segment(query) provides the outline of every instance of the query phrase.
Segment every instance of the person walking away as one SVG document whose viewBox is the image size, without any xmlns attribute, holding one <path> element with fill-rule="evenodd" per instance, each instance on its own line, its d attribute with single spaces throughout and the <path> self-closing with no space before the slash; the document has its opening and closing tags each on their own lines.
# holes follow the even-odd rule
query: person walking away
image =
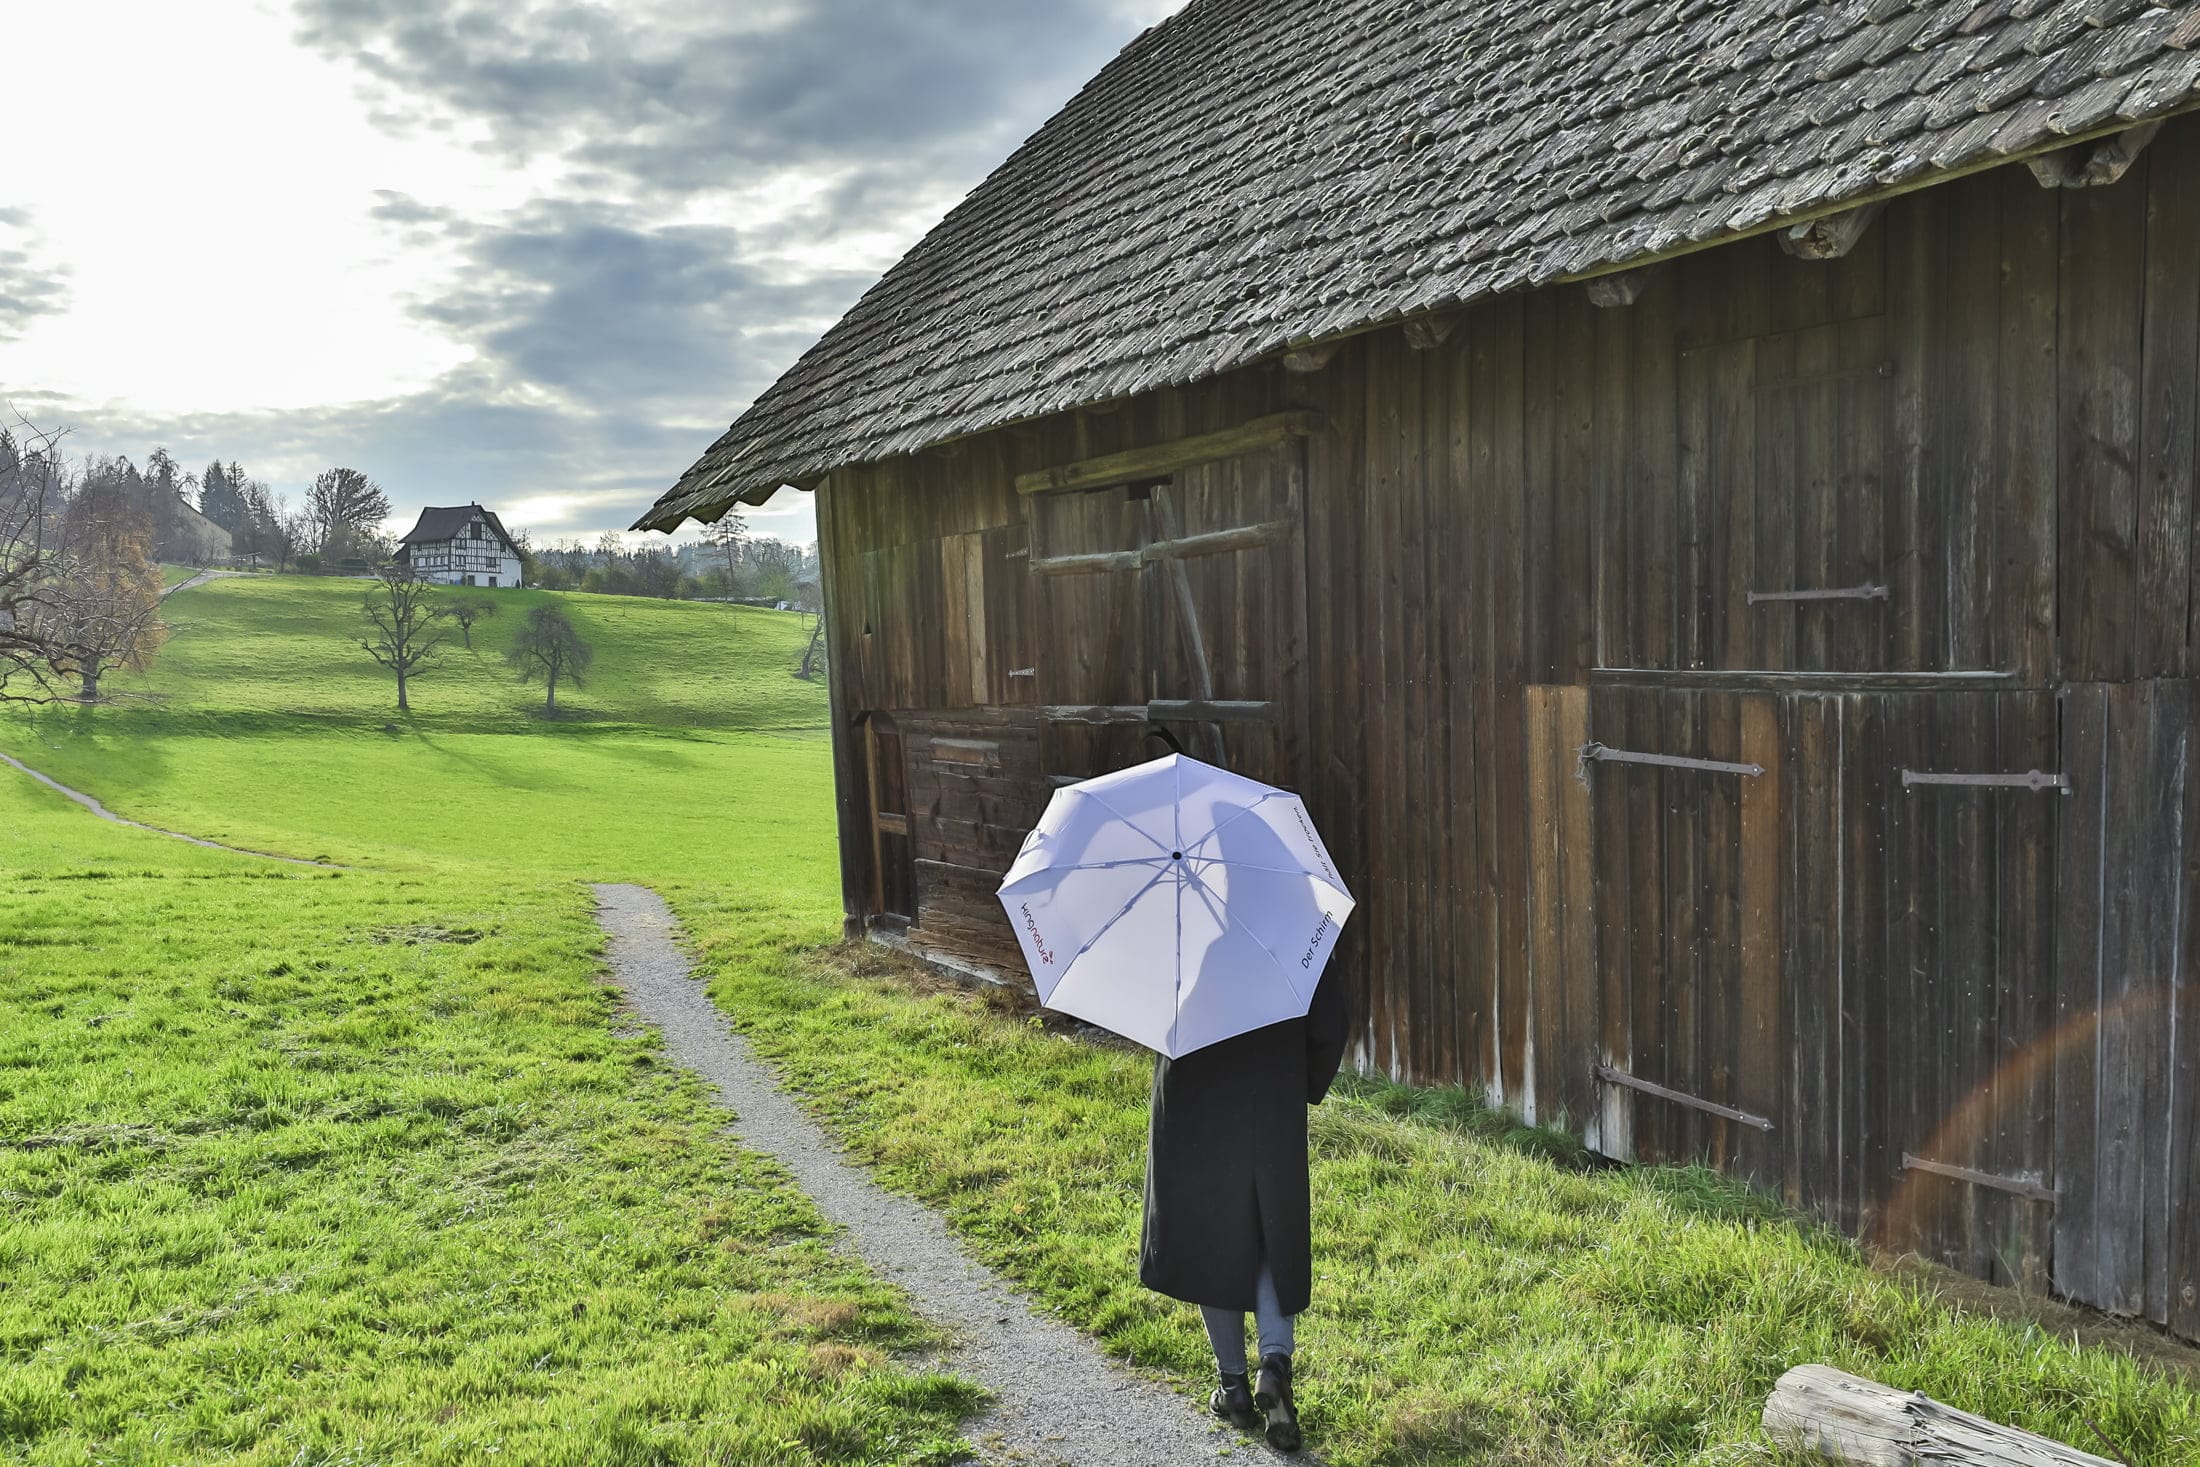
<svg viewBox="0 0 2200 1467">
<path fill-rule="evenodd" d="M 1221 1379 L 1209 1402 L 1216 1414 L 1250 1427 L 1259 1411 L 1271 1446 L 1296 1452 L 1302 1444 L 1293 1391 L 1295 1319 L 1310 1303 L 1312 1277 L 1307 1109 L 1326 1097 L 1346 1049 L 1348 1021 L 1341 978 L 1332 970 L 1319 981 L 1306 1017 L 1266 1026 L 1176 1058 L 1158 1057 L 1153 1080 L 1140 1267 L 1141 1282 L 1163 1294 L 1201 1307 Z M 1259 1353 L 1258 1379 L 1250 1380 L 1244 1329 L 1247 1312 L 1255 1315 Z"/>
</svg>

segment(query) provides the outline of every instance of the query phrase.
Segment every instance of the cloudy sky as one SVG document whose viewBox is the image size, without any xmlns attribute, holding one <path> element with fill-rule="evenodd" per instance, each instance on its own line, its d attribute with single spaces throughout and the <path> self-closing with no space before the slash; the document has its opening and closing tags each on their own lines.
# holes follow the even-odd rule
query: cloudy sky
<svg viewBox="0 0 2200 1467">
<path fill-rule="evenodd" d="M 1178 0 L 87 0 L 9 8 L 9 159 L 0 174 L 0 402 L 43 426 L 69 426 L 75 451 L 145 455 L 161 445 L 194 470 L 218 455 L 296 497 L 319 469 L 343 463 L 381 480 L 407 524 L 420 505 L 483 500 L 543 541 L 623 527 L 911 243 L 1126 43 Z M 805 541 L 815 534 L 806 497 L 789 492 L 749 517 L 752 530 Z"/>
</svg>

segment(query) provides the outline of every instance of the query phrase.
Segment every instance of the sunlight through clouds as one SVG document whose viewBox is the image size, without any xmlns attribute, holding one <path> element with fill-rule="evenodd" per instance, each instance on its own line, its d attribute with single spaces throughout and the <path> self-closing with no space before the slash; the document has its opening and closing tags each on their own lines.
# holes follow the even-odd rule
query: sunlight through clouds
<svg viewBox="0 0 2200 1467">
<path fill-rule="evenodd" d="M 590 534 L 629 522 L 913 242 L 1172 0 L 947 0 L 901 7 L 856 0 L 657 0 L 606 7 L 572 0 L 81 0 L 11 13 L 9 43 L 22 54 L 98 59 L 98 105 L 86 105 L 82 65 L 35 66 L 16 72 L 18 113 L 42 119 L 0 188 L 0 399 L 73 431 L 78 451 L 233 458 L 294 496 L 321 467 L 349 463 L 384 481 L 404 521 L 423 503 L 481 498 L 540 535 Z M 815 532 L 807 498 L 757 512 L 759 530 L 803 540 Z"/>
</svg>

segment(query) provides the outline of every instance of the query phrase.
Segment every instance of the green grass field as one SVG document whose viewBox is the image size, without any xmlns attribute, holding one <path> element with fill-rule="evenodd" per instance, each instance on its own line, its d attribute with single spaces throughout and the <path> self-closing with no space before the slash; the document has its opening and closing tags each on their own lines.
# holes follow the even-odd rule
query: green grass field
<svg viewBox="0 0 2200 1467">
<path fill-rule="evenodd" d="M 360 583 L 270 577 L 217 583 L 172 598 L 176 635 L 149 676 L 113 679 L 117 704 L 0 718 L 0 747 L 134 817 L 255 848 L 346 863 L 342 874 L 275 866 L 105 826 L 0 769 L 0 1459 L 99 1461 L 522 1461 L 931 1461 L 945 1453 L 970 1394 L 896 1355 L 923 1333 L 896 1295 L 821 1248 L 816 1218 L 771 1168 L 723 1142 L 693 1085 L 669 1073 L 599 985 L 584 880 L 639 880 L 663 891 L 691 930 L 718 1000 L 888 1184 L 935 1202 L 976 1249 L 1124 1357 L 1201 1392 L 1208 1366 L 1194 1312 L 1141 1291 L 1133 1271 L 1148 1062 L 1071 1040 L 1003 1006 L 921 985 L 879 949 L 840 950 L 823 689 L 791 678 L 804 629 L 783 613 L 560 596 L 597 651 L 597 675 L 554 723 L 500 661 L 530 593 L 514 593 L 396 718 L 391 683 L 352 643 Z M 2141 1462 L 2200 1462 L 2200 1395 L 2121 1354 L 1957 1311 L 1872 1269 L 1852 1248 L 1701 1172 L 1588 1170 L 1560 1139 L 1520 1131 L 1453 1094 L 1353 1084 L 1316 1114 L 1317 1297 L 1302 1330 L 1303 1401 L 1315 1444 L 1338 1465 L 1440 1462 L 1721 1462 L 1753 1451 L 1763 1394 L 1788 1364 L 1821 1359 L 2100 1450 L 2096 1423 Z"/>
<path fill-rule="evenodd" d="M 0 1459 L 39 1461 L 925 1462 L 947 1457 L 972 1391 L 896 1362 L 927 1335 L 898 1295 L 827 1249 L 816 1213 L 775 1168 L 727 1143 L 697 1084 L 667 1071 L 597 980 L 600 944 L 581 879 L 705 876 L 759 911 L 820 923 L 833 885 L 815 828 L 830 799 L 817 731 L 822 692 L 787 676 L 801 645 L 793 619 L 572 598 L 603 669 L 576 719 L 546 725 L 496 657 L 523 596 L 417 694 L 422 716 L 385 733 L 387 682 L 346 642 L 359 586 L 273 578 L 216 583 L 170 601 L 176 634 L 150 677 L 116 679 L 116 705 L 0 718 L 0 747 L 155 824 L 354 866 L 325 874 L 212 851 L 104 824 L 10 771 L 0 785 L 0 1405 Z M 676 648 L 689 673 L 660 676 Z"/>
</svg>

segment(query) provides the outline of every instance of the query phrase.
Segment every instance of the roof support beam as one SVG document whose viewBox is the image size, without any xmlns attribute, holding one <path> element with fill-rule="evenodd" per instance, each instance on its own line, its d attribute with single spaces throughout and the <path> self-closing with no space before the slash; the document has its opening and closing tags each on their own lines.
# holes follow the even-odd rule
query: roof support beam
<svg viewBox="0 0 2200 1467">
<path fill-rule="evenodd" d="M 1320 371 L 1326 367 L 1343 345 L 1343 337 L 1305 346 L 1287 352 L 1282 359 L 1286 370 L 1294 373 L 1308 374 Z"/>
<path fill-rule="evenodd" d="M 1648 282 L 1650 272 L 1645 269 L 1632 269 L 1596 277 L 1583 283 L 1590 304 L 1603 308 L 1632 306 Z"/>
<path fill-rule="evenodd" d="M 1322 414 L 1311 410 L 1293 410 L 1252 420 L 1230 429 L 1093 458 L 1019 475 L 1016 480 L 1017 493 L 1026 495 L 1094 490 L 1165 477 L 1177 472 L 1275 447 L 1295 437 L 1310 436 L 1326 425 Z"/>
<path fill-rule="evenodd" d="M 1848 255 L 1884 207 L 1884 201 L 1867 204 L 1780 230 L 1778 236 L 1781 249 L 1792 257 L 1809 260 L 1836 260 Z"/>
<path fill-rule="evenodd" d="M 1417 317 L 1405 321 L 1403 329 L 1408 345 L 1416 351 L 1433 350 L 1443 345 L 1462 318 L 1462 313 L 1453 312 Z"/>
<path fill-rule="evenodd" d="M 2026 159 L 2027 165 L 2042 188 L 2079 188 L 2110 185 L 2120 180 L 2162 128 L 2161 120 L 2145 123 L 2090 143 L 2083 143 Z"/>
</svg>

